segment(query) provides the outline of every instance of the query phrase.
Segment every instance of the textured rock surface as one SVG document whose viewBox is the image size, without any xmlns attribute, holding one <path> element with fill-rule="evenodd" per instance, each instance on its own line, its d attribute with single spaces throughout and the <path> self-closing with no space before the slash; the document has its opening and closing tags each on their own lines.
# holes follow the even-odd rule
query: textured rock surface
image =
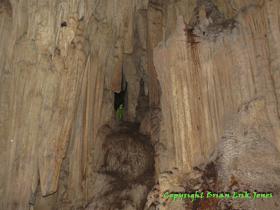
<svg viewBox="0 0 280 210">
<path fill-rule="evenodd" d="M 146 136 L 140 134 L 137 130 L 137 126 L 133 124 L 129 127 L 134 126 L 129 129 L 123 129 L 116 133 L 112 133 L 111 135 L 107 136 L 105 141 L 102 145 L 102 149 L 105 153 L 105 157 L 103 165 L 101 171 L 115 172 L 119 174 L 124 180 L 128 181 L 132 181 L 144 175 L 147 170 L 152 170 L 153 166 L 153 149 L 151 144 L 149 140 Z"/>
<path fill-rule="evenodd" d="M 123 209 L 143 209 L 147 195 L 154 181 L 154 155 L 153 148 L 148 137 L 138 132 L 138 124 L 124 123 L 118 132 L 106 132 L 111 134 L 106 136 L 103 140 L 102 147 L 102 154 L 98 155 L 97 173 L 95 174 L 95 178 L 92 182 L 91 189 L 95 189 L 92 195 L 92 200 L 86 209 L 112 209 L 116 208 Z M 108 127 L 100 130 L 101 133 L 109 129 Z"/>
<path fill-rule="evenodd" d="M 276 1 L 268 1 L 261 6 L 256 6 L 253 2 L 251 6 L 242 8 L 234 19 L 219 23 L 205 23 L 205 14 L 199 12 L 199 19 L 202 15 L 194 29 L 188 29 L 182 16 L 178 18 L 176 29 L 171 35 L 166 42 L 161 42 L 154 51 L 155 66 L 162 89 L 162 108 L 164 121 L 167 128 L 167 135 L 171 149 L 175 148 L 176 166 L 181 170 L 189 172 L 191 167 L 204 162 L 214 151 L 231 116 L 235 114 L 239 105 L 247 102 L 259 96 L 265 97 L 268 115 L 276 140 L 276 145 L 278 149 L 280 144 L 279 133 L 280 129 L 279 124 L 278 84 L 279 64 L 278 58 L 279 51 L 277 47 L 279 30 L 279 23 L 274 21 L 274 16 L 278 18 L 278 14 L 273 3 L 277 5 Z"/>
<path fill-rule="evenodd" d="M 34 206 L 37 188 L 44 197 L 57 191 L 60 169 L 68 173 L 65 183 L 67 192 L 61 193 L 69 200 L 75 201 L 81 199 L 83 205 L 90 200 L 88 185 L 93 167 L 92 158 L 95 154 L 95 143 L 98 129 L 107 122 L 112 128 L 116 118 L 113 107 L 113 92 L 107 92 L 104 88 L 118 92 L 120 89 L 123 53 L 132 53 L 133 47 L 133 32 L 134 14 L 141 9 L 147 9 L 148 2 L 144 1 L 54 1 L 0 1 L 1 13 L 1 45 L 1 143 L 3 150 L 1 154 L 1 165 L 4 169 L 7 162 L 6 173 L 1 174 L 1 209 L 28 209 L 30 204 Z M 66 157 L 67 148 L 70 150 Z M 60 201 L 58 195 L 55 200 Z M 38 189 L 38 182 L 40 178 L 40 184 Z M 66 156 L 64 163 L 62 161 Z"/>
<path fill-rule="evenodd" d="M 148 155 L 154 147 L 155 174 L 154 181 L 159 183 L 148 197 L 146 209 L 207 208 L 224 208 L 238 206 L 248 209 L 256 207 L 273 209 L 279 207 L 277 200 L 249 202 L 245 200 L 226 201 L 213 199 L 181 203 L 171 202 L 162 198 L 163 190 L 194 190 L 199 189 L 224 190 L 245 189 L 272 190 L 278 197 L 279 175 L 280 122 L 279 117 L 279 36 L 279 0 L 225 1 L 217 0 L 61 0 L 0 0 L 0 205 L 0 209 L 103 209 L 117 208 L 122 209 L 144 209 L 145 197 L 148 193 L 152 174 L 142 174 L 151 164 Z M 140 134 L 123 140 L 115 138 L 122 127 L 121 120 L 140 123 Z M 121 92 L 121 82 L 127 83 L 123 120 L 119 119 L 114 110 L 114 92 Z M 137 141 L 142 136 L 149 136 L 149 143 L 144 144 Z M 256 157 L 250 161 L 243 161 L 252 157 Z M 126 182 L 136 182 L 129 186 Z"/>
<path fill-rule="evenodd" d="M 193 168 L 187 176 L 180 176 L 178 170 L 174 170 L 160 174 L 159 182 L 149 194 L 145 209 L 154 209 L 155 205 L 159 209 L 276 209 L 279 207 L 280 179 L 279 169 L 280 153 L 276 146 L 276 140 L 273 134 L 273 130 L 269 122 L 269 118 L 265 108 L 265 102 L 264 98 L 258 98 L 250 102 L 240 106 L 236 116 L 230 121 L 214 155 L 212 156 L 207 164 L 203 164 Z M 164 197 L 165 191 L 177 193 L 195 192 L 204 193 L 204 198 L 197 198 L 193 200 L 189 198 L 184 199 L 180 202 L 179 196 L 173 203 L 173 198 Z M 218 198 L 210 197 L 206 198 L 207 191 L 215 192 L 227 192 L 231 193 L 231 198 Z M 232 198 L 234 191 L 241 193 L 245 191 L 250 192 L 251 198 Z M 254 191 L 261 193 L 273 193 L 273 198 L 254 198 Z"/>
</svg>

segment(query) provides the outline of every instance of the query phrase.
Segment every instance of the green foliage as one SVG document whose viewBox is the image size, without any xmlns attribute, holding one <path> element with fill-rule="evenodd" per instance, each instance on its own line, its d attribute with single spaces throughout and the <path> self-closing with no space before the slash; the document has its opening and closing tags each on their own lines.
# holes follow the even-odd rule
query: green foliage
<svg viewBox="0 0 280 210">
<path fill-rule="evenodd" d="M 122 114 L 122 109 L 124 106 L 124 104 L 121 104 L 117 110 L 117 113 L 120 118 L 122 118 L 123 112 Z"/>
</svg>

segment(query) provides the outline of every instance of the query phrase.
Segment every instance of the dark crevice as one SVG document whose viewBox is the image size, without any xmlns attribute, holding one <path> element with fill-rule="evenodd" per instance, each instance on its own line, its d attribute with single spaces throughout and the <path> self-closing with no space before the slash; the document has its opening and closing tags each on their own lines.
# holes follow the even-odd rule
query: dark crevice
<svg viewBox="0 0 280 210">
<path fill-rule="evenodd" d="M 61 23 L 61 27 L 67 27 L 67 23 L 65 21 Z"/>
<path fill-rule="evenodd" d="M 122 87 L 122 89 L 120 93 L 115 93 L 114 107 L 116 111 L 117 111 L 120 106 L 120 105 L 125 103 L 125 96 L 128 84 L 127 86 L 127 81 L 125 84 L 125 87 Z"/>
</svg>

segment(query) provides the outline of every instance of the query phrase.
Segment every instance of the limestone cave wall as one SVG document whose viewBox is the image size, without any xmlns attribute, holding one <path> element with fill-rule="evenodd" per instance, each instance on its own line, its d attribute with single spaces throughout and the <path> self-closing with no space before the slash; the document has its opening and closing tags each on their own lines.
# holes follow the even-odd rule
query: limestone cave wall
<svg viewBox="0 0 280 210">
<path fill-rule="evenodd" d="M 280 32 L 280 2 L 276 0 L 224 1 L 216 0 L 0 0 L 0 209 L 151 209 L 273 209 L 279 208 L 280 168 L 280 122 L 279 118 Z M 214 199 L 178 202 L 164 197 L 166 190 L 178 192 L 202 190 L 222 191 L 246 190 L 275 193 L 273 199 L 255 201 Z M 115 93 L 119 93 L 125 90 L 123 117 L 119 118 L 114 107 Z"/>
</svg>

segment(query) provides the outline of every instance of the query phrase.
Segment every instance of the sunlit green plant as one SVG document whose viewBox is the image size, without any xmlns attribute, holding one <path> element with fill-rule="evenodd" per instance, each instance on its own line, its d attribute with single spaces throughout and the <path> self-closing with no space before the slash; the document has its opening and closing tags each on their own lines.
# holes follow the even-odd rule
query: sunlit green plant
<svg viewBox="0 0 280 210">
<path fill-rule="evenodd" d="M 120 118 L 122 118 L 123 112 L 122 114 L 122 109 L 124 106 L 124 104 L 121 104 L 117 110 L 117 113 Z"/>
</svg>

